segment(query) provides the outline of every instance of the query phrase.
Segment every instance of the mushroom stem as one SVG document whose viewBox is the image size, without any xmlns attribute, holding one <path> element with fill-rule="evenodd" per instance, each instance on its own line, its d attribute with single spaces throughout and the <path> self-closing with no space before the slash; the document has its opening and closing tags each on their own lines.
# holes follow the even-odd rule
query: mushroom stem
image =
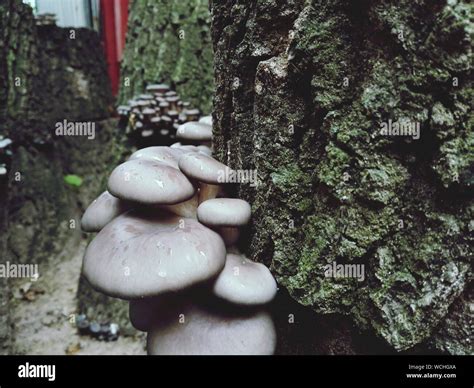
<svg viewBox="0 0 474 388">
<path fill-rule="evenodd" d="M 221 189 L 220 185 L 209 184 L 207 183 L 202 182 L 200 183 L 199 198 L 199 204 L 207 200 L 216 198 L 219 193 Z"/>
<path fill-rule="evenodd" d="M 238 240 L 240 235 L 240 230 L 236 227 L 228 227 L 222 226 L 224 227 L 220 227 L 216 228 L 216 230 L 222 238 L 226 246 L 226 247 L 230 247 L 234 245 L 235 245 Z"/>
<path fill-rule="evenodd" d="M 177 204 L 171 205 L 160 205 L 160 207 L 169 211 L 179 216 L 188 218 L 192 218 L 197 219 L 197 208 L 199 204 L 197 192 L 192 198 L 186 201 Z"/>
</svg>

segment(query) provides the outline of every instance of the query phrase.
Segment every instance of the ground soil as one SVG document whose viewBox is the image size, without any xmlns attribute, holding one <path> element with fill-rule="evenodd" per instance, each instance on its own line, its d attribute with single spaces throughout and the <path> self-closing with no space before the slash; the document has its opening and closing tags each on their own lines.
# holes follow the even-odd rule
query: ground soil
<svg viewBox="0 0 474 388">
<path fill-rule="evenodd" d="M 82 258 L 86 245 L 86 241 L 70 241 L 70 249 L 65 249 L 63 254 L 58 257 L 52 258 L 40 266 L 39 271 L 40 275 L 37 281 L 31 281 L 27 279 L 11 279 L 12 293 L 11 297 L 13 334 L 13 354 L 42 355 L 63 355 L 67 354 L 88 355 L 145 355 L 145 335 L 141 334 L 133 337 L 122 336 L 116 341 L 109 342 L 101 341 L 86 335 L 79 335 L 73 320 L 73 314 L 77 313 L 77 302 L 76 298 L 81 268 Z"/>
</svg>

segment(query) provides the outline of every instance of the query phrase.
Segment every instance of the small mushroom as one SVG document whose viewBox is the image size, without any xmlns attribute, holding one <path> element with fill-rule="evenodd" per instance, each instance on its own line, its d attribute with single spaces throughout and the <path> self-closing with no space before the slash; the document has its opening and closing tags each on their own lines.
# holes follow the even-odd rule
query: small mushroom
<svg viewBox="0 0 474 388">
<path fill-rule="evenodd" d="M 173 97 L 177 96 L 177 93 L 175 91 L 171 90 L 169 91 L 168 91 L 164 94 L 166 98 L 167 97 Z"/>
<path fill-rule="evenodd" d="M 233 172 L 230 168 L 214 159 L 202 153 L 197 152 L 183 155 L 179 160 L 179 168 L 185 175 L 192 179 L 198 180 L 202 184 L 200 185 L 199 204 L 209 199 L 216 197 L 221 188 L 219 184 L 224 183 L 225 177 Z"/>
<path fill-rule="evenodd" d="M 132 159 L 120 165 L 113 170 L 108 181 L 108 191 L 116 197 L 128 201 L 137 202 L 143 204 L 161 204 L 165 205 L 170 204 L 175 204 L 190 199 L 195 193 L 195 189 L 191 182 L 177 169 L 165 163 L 146 159 Z"/>
<path fill-rule="evenodd" d="M 189 177 L 206 183 L 216 184 L 225 183 L 224 178 L 233 172 L 229 167 L 209 156 L 197 152 L 195 153 L 188 153 L 182 156 L 179 160 L 179 167 L 181 171 Z M 199 151 L 198 147 L 194 148 Z"/>
<path fill-rule="evenodd" d="M 187 107 L 184 111 L 185 116 L 186 115 L 188 123 L 189 122 L 194 122 L 198 120 L 200 115 L 200 111 L 197 109 L 187 109 Z M 183 103 L 183 107 L 185 107 L 185 104 L 187 103 Z"/>
<path fill-rule="evenodd" d="M 168 102 L 164 101 L 162 102 L 160 102 L 158 106 L 160 110 L 161 115 L 166 115 L 168 111 L 170 104 Z"/>
<path fill-rule="evenodd" d="M 214 199 L 210 199 L 200 204 L 197 212 L 199 221 L 208 226 L 217 226 L 232 227 L 245 225 L 249 222 L 251 214 L 251 208 L 248 202 L 240 199 L 230 198 L 216 198 Z"/>
<path fill-rule="evenodd" d="M 147 130 L 143 130 L 141 134 L 141 135 L 143 138 L 147 138 L 153 136 L 154 132 L 154 131 L 149 129 Z"/>
<path fill-rule="evenodd" d="M 117 107 L 117 112 L 121 117 L 125 117 L 129 115 L 131 108 L 130 106 L 122 105 Z"/>
<path fill-rule="evenodd" d="M 263 264 L 254 262 L 241 255 L 229 253 L 228 252 L 224 269 L 218 276 L 213 288 L 214 294 L 219 297 L 232 303 L 244 305 L 259 305 L 268 303 L 275 297 L 277 290 L 277 285 L 269 269 Z"/>
<path fill-rule="evenodd" d="M 212 139 L 212 128 L 210 125 L 193 121 L 181 125 L 178 129 L 176 134 L 177 138 L 181 139 L 190 143 L 197 143 L 206 145 L 210 143 Z"/>
<path fill-rule="evenodd" d="M 136 103 L 138 104 L 138 108 L 142 111 L 151 105 L 151 102 L 148 100 L 140 100 Z"/>
<path fill-rule="evenodd" d="M 199 205 L 197 212 L 197 217 L 199 221 L 215 230 L 220 234 L 224 241 L 226 246 L 230 247 L 237 243 L 240 234 L 239 227 L 248 223 L 251 216 L 251 209 L 249 204 L 245 200 L 230 198 L 218 198 L 214 199 L 209 199 Z"/>
<path fill-rule="evenodd" d="M 212 156 L 212 149 L 209 147 L 205 145 L 201 145 L 197 146 L 198 150 L 200 150 L 198 151 L 208 156 Z"/>
<path fill-rule="evenodd" d="M 141 149 L 135 152 L 130 156 L 129 160 L 141 159 L 159 162 L 164 163 L 178 169 L 178 159 L 187 152 L 178 148 L 174 148 L 162 146 L 154 146 Z"/>
<path fill-rule="evenodd" d="M 199 119 L 199 122 L 202 123 L 203 123 L 212 127 L 213 123 L 212 118 L 212 116 L 208 115 L 210 116 L 204 116 Z"/>
<path fill-rule="evenodd" d="M 130 209 L 131 205 L 128 203 L 113 196 L 107 191 L 105 191 L 89 205 L 84 214 L 81 221 L 81 227 L 84 232 L 98 232 L 107 224 L 115 218 Z"/>
<path fill-rule="evenodd" d="M 169 96 L 171 97 L 167 97 L 166 100 L 169 104 L 170 108 L 170 111 L 177 111 L 178 109 L 178 103 L 180 100 L 178 96 Z"/>
<path fill-rule="evenodd" d="M 2 149 L 7 147 L 12 144 L 12 140 L 8 138 L 2 138 L 4 137 L 0 138 L 0 148 L 2 148 Z"/>
<path fill-rule="evenodd" d="M 146 91 L 150 93 L 158 93 L 162 94 L 166 93 L 169 89 L 169 86 L 166 84 L 151 84 L 146 87 Z"/>
<path fill-rule="evenodd" d="M 178 119 L 179 114 L 178 111 L 174 110 L 169 110 L 168 112 L 168 116 L 174 121 Z"/>
<path fill-rule="evenodd" d="M 152 94 L 140 94 L 138 97 L 139 101 L 140 100 L 148 101 L 153 99 L 154 98 Z"/>
</svg>

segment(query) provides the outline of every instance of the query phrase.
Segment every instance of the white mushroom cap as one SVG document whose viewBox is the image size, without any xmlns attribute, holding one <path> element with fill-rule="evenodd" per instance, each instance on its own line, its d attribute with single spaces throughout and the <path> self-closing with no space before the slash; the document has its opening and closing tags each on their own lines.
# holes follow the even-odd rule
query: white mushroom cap
<svg viewBox="0 0 474 388">
<path fill-rule="evenodd" d="M 231 169 L 222 163 L 202 153 L 196 152 L 198 153 L 189 153 L 182 156 L 179 160 L 179 169 L 190 178 L 192 178 L 202 182 L 213 184 L 225 183 L 225 177 L 232 173 Z"/>
<path fill-rule="evenodd" d="M 169 86 L 166 84 L 151 84 L 146 87 L 146 91 L 151 92 L 157 93 L 159 92 L 163 93 L 169 90 Z"/>
<path fill-rule="evenodd" d="M 249 222 L 251 214 L 251 208 L 248 202 L 240 199 L 230 198 L 216 198 L 207 200 L 199 205 L 197 212 L 198 220 L 204 224 L 210 226 L 238 226 L 247 224 Z"/>
<path fill-rule="evenodd" d="M 214 277 L 222 270 L 225 262 L 225 246 L 220 236 L 193 219 L 183 218 L 151 209 L 130 211 L 118 217 L 105 226 L 89 245 L 84 256 L 83 273 L 92 286 L 105 294 L 125 299 L 132 299 L 157 295 L 168 292 L 181 290 Z"/>
<path fill-rule="evenodd" d="M 195 188 L 185 175 L 175 168 L 167 164 L 146 159 L 132 159 L 120 165 L 114 169 L 108 181 L 108 189 L 111 194 L 121 199 L 132 201 L 144 204 L 175 204 L 191 198 L 195 192 Z"/>
<path fill-rule="evenodd" d="M 156 113 L 154 109 L 152 108 L 146 107 L 148 108 L 143 109 L 142 113 L 145 115 L 152 115 Z"/>
<path fill-rule="evenodd" d="M 271 316 L 265 312 L 257 312 L 236 314 L 208 309 L 198 305 L 193 305 L 184 309 L 172 319 L 165 322 L 160 322 L 149 331 L 147 338 L 147 349 L 149 355 L 270 355 L 274 353 L 276 345 L 276 332 Z"/>
<path fill-rule="evenodd" d="M 180 146 L 174 147 L 172 148 L 177 148 L 182 150 L 185 151 L 187 152 L 185 153 L 194 152 L 199 152 L 199 148 L 197 146 L 191 145 L 182 145 Z"/>
<path fill-rule="evenodd" d="M 203 123 L 211 126 L 213 125 L 212 116 L 208 115 L 210 116 L 204 116 L 199 119 L 199 123 Z"/>
<path fill-rule="evenodd" d="M 178 148 L 172 148 L 164 146 L 153 146 L 141 149 L 135 152 L 130 156 L 129 160 L 142 159 L 165 163 L 177 169 L 178 169 L 178 161 L 181 156 L 184 155 L 185 151 Z"/>
<path fill-rule="evenodd" d="M 227 254 L 226 263 L 224 269 L 219 275 L 214 285 L 214 294 L 232 303 L 243 305 L 254 305 L 265 304 L 269 302 L 275 297 L 277 290 L 277 285 L 270 271 L 265 265 L 248 260 L 244 255 L 231 254 Z"/>
<path fill-rule="evenodd" d="M 212 150 L 209 146 L 203 145 L 202 145 L 197 146 L 197 147 L 199 151 L 200 152 L 208 156 L 212 156 Z"/>
<path fill-rule="evenodd" d="M 196 122 L 192 121 L 183 124 L 178 127 L 176 134 L 177 138 L 186 140 L 191 141 L 212 141 L 212 126 L 204 123 Z"/>
<path fill-rule="evenodd" d="M 130 209 L 130 204 L 127 203 L 113 196 L 107 191 L 105 191 L 89 205 L 84 214 L 81 221 L 81 227 L 84 232 L 98 232 L 108 223 L 119 215 Z"/>
</svg>

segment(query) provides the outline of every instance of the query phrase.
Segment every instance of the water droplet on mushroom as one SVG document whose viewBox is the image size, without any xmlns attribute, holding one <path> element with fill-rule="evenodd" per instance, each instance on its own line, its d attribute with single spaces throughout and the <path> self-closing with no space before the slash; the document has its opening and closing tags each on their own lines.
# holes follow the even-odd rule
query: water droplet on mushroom
<svg viewBox="0 0 474 388">
<path fill-rule="evenodd" d="M 165 278 L 167 275 L 166 271 L 159 271 L 158 275 L 163 278 Z"/>
<path fill-rule="evenodd" d="M 164 188 L 164 185 L 162 181 L 157 179 L 153 180 L 161 187 L 159 188 Z"/>
</svg>

